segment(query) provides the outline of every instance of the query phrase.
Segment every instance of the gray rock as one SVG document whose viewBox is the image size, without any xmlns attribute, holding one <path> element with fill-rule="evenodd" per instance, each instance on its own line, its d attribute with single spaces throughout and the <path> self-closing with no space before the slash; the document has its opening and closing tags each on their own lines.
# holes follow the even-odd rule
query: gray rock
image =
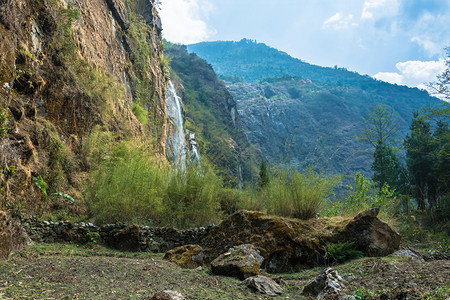
<svg viewBox="0 0 450 300">
<path fill-rule="evenodd" d="M 165 290 L 155 294 L 151 299 L 152 300 L 184 300 L 185 298 L 182 294 L 176 291 L 166 290 Z"/>
<path fill-rule="evenodd" d="M 322 298 L 326 295 L 339 295 L 343 288 L 343 280 L 341 276 L 339 276 L 338 272 L 330 268 L 327 269 L 322 271 L 311 283 L 304 287 L 302 294 L 304 296 L 310 296 Z"/>
<path fill-rule="evenodd" d="M 258 276 L 253 276 L 248 278 L 243 281 L 243 284 L 252 289 L 260 293 L 269 295 L 270 296 L 275 296 L 283 293 L 283 290 L 275 281 L 268 277 L 260 275 L 256 275 Z"/>
<path fill-rule="evenodd" d="M 393 255 L 398 256 L 405 256 L 410 257 L 412 261 L 422 262 L 426 261 L 423 258 L 414 252 L 410 250 L 406 250 L 402 249 L 404 250 L 399 250 L 393 253 Z"/>
<path fill-rule="evenodd" d="M 225 253 L 214 259 L 211 263 L 211 270 L 214 274 L 235 277 L 242 280 L 255 275 L 259 275 L 261 265 L 264 259 L 260 254 L 260 252 L 252 244 L 245 244 L 232 248 L 231 248 Z"/>
</svg>

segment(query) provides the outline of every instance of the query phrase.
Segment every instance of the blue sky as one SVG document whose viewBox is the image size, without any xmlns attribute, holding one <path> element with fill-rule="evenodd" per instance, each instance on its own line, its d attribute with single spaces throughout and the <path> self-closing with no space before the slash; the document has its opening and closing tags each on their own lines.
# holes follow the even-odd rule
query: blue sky
<svg viewBox="0 0 450 300">
<path fill-rule="evenodd" d="M 373 76 L 378 79 L 400 84 L 423 87 L 423 83 L 431 82 L 444 68 L 444 48 L 450 45 L 450 0 L 265 0 L 162 0 L 161 11 L 164 37 L 170 41 L 186 44 L 203 41 L 253 39 L 286 52 L 293 56 L 316 65 L 345 67 L 352 71 Z"/>
</svg>

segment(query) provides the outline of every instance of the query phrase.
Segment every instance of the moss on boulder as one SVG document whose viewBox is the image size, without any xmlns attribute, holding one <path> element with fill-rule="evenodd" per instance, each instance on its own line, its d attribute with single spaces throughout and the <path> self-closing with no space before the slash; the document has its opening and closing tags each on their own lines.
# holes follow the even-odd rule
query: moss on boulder
<svg viewBox="0 0 450 300">
<path fill-rule="evenodd" d="M 192 269 L 203 265 L 203 249 L 197 245 L 193 245 L 189 244 L 191 245 L 186 245 L 167 251 L 164 258 L 178 265 L 183 268 L 187 268 Z"/>
</svg>

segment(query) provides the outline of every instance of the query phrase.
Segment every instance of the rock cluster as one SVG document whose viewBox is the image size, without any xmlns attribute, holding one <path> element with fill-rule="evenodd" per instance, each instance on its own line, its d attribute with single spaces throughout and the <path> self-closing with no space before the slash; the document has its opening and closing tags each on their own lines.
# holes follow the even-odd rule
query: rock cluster
<svg viewBox="0 0 450 300">
<path fill-rule="evenodd" d="M 32 217 L 22 221 L 24 226 L 33 241 L 52 243 L 53 242 L 70 242 L 83 243 L 94 242 L 108 245 L 121 250 L 136 251 L 144 251 L 163 252 L 183 245 L 198 243 L 204 235 L 210 228 L 201 227 L 188 230 L 179 230 L 171 228 L 152 228 L 148 226 L 144 226 L 117 224 L 108 224 L 104 226 L 96 226 L 91 223 L 52 222 L 44 221 L 39 221 L 36 217 Z"/>
<path fill-rule="evenodd" d="M 344 280 L 339 276 L 338 272 L 332 269 L 333 268 L 329 268 L 322 271 L 316 278 L 316 279 L 306 286 L 304 288 L 302 292 L 302 296 L 311 296 L 316 297 L 320 299 L 326 298 L 326 294 L 328 296 L 333 295 L 337 296 L 342 292 L 344 285 Z"/>
</svg>

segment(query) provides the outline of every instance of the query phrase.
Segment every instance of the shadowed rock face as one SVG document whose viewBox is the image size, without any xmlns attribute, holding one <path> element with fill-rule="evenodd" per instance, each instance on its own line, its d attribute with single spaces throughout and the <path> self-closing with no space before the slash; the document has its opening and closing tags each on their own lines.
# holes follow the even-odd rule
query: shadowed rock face
<svg viewBox="0 0 450 300">
<path fill-rule="evenodd" d="M 1 211 L 0 212 L 0 260 L 3 259 L 7 259 L 12 250 L 12 237 L 10 225 L 10 221 L 8 217 L 5 212 Z"/>
<path fill-rule="evenodd" d="M 324 248 L 329 244 L 350 241 L 355 242 L 356 249 L 362 251 L 368 256 L 380 256 L 389 254 L 398 249 L 400 242 L 400 236 L 387 225 L 378 219 L 374 213 L 369 213 L 357 218 L 333 218 L 313 219 L 304 221 L 300 220 L 269 216 L 259 212 L 245 211 L 239 211 L 223 221 L 221 225 L 211 229 L 201 243 L 204 250 L 204 258 L 206 263 L 210 262 L 221 254 L 227 252 L 229 248 L 243 244 L 253 244 L 259 251 L 264 260 L 261 266 L 271 273 L 283 272 L 292 268 L 301 269 L 317 266 L 324 263 Z"/>
</svg>

